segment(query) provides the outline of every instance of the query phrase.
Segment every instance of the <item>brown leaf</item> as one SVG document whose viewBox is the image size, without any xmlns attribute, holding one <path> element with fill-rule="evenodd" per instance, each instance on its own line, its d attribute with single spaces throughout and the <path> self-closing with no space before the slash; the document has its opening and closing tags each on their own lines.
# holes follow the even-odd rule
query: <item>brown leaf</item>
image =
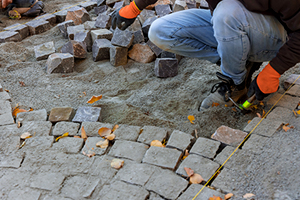
<svg viewBox="0 0 300 200">
<path fill-rule="evenodd" d="M 185 167 L 184 168 L 184 169 L 186 172 L 189 178 L 190 177 L 195 174 L 194 173 L 194 172 L 191 168 Z"/>
<path fill-rule="evenodd" d="M 74 136 L 74 138 L 82 138 L 79 136 Z"/>
<path fill-rule="evenodd" d="M 232 193 L 229 193 L 225 195 L 225 200 L 231 199 L 230 198 L 234 195 Z"/>
<path fill-rule="evenodd" d="M 204 180 L 201 175 L 194 173 L 196 174 L 193 174 L 190 178 L 190 183 L 194 184 L 198 184 L 202 182 L 203 180 L 204 182 Z"/>
<path fill-rule="evenodd" d="M 212 107 L 216 106 L 216 107 L 220 105 L 221 104 L 213 102 L 212 105 Z"/>
<path fill-rule="evenodd" d="M 28 112 L 26 110 L 18 108 L 17 106 L 16 109 L 15 107 L 12 113 L 13 117 L 17 117 L 17 114 L 23 112 Z"/>
<path fill-rule="evenodd" d="M 252 120 L 248 120 L 247 124 L 248 123 L 249 124 Z"/>
<path fill-rule="evenodd" d="M 286 133 L 289 129 L 291 129 L 295 127 L 293 126 L 288 127 L 289 123 L 283 126 L 283 131 L 284 129 Z"/>
<path fill-rule="evenodd" d="M 19 81 L 21 87 L 26 85 L 25 84 L 23 81 Z"/>
<path fill-rule="evenodd" d="M 234 107 L 233 106 L 232 111 L 237 112 L 237 109 Z"/>
<path fill-rule="evenodd" d="M 112 130 L 112 133 L 117 129 L 119 128 L 119 125 L 115 125 Z"/>
<path fill-rule="evenodd" d="M 124 164 L 124 160 L 118 159 L 113 159 L 111 163 L 111 167 L 112 167 L 116 169 L 118 169 L 122 168 L 122 167 Z"/>
<path fill-rule="evenodd" d="M 259 118 L 262 118 L 262 116 L 258 113 L 256 113 Z"/>
<path fill-rule="evenodd" d="M 109 140 L 110 141 L 114 139 L 116 137 L 115 134 L 111 134 L 105 137 L 105 138 Z"/>
<path fill-rule="evenodd" d="M 82 150 L 83 155 L 88 156 L 86 157 L 91 157 L 95 156 L 95 152 L 89 150 L 88 153 L 86 153 L 83 151 Z"/>
<path fill-rule="evenodd" d="M 98 95 L 100 96 L 92 96 L 87 102 L 87 103 L 92 104 L 97 101 L 101 99 L 102 97 L 102 95 Z"/>
<path fill-rule="evenodd" d="M 190 123 L 194 124 L 194 122 L 192 122 L 196 119 L 195 118 L 193 115 L 189 115 L 188 118 L 190 122 Z"/>
<path fill-rule="evenodd" d="M 223 200 L 221 197 L 213 195 L 213 197 L 211 197 L 207 200 Z"/>
<path fill-rule="evenodd" d="M 153 140 L 150 144 L 150 146 L 164 147 L 165 147 L 162 143 L 161 141 L 157 140 Z"/>
<path fill-rule="evenodd" d="M 109 142 L 107 139 L 103 141 L 104 140 L 102 140 L 96 143 L 96 146 L 102 148 L 103 148 L 103 149 L 108 147 Z"/>
<path fill-rule="evenodd" d="M 86 132 L 84 128 L 84 126 L 82 126 L 81 131 L 81 138 L 85 140 L 86 142 L 87 137 Z"/>
<path fill-rule="evenodd" d="M 297 114 L 294 109 L 293 112 L 296 118 L 297 117 L 299 116 Z"/>
<path fill-rule="evenodd" d="M 99 129 L 98 132 L 98 133 L 101 137 L 105 137 L 111 134 L 111 132 L 112 132 L 110 128 L 103 127 Z"/>
<path fill-rule="evenodd" d="M 255 195 L 251 193 L 247 193 L 242 197 L 246 199 L 249 198 L 256 196 Z"/>
</svg>

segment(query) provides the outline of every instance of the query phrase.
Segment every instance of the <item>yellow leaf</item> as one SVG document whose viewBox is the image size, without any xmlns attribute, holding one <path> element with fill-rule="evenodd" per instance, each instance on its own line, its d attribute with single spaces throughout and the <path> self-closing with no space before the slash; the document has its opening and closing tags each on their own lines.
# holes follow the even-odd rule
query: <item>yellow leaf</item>
<svg viewBox="0 0 300 200">
<path fill-rule="evenodd" d="M 86 142 L 87 137 L 86 132 L 84 128 L 84 126 L 82 126 L 81 131 L 81 138 L 85 140 Z"/>
<path fill-rule="evenodd" d="M 17 106 L 13 111 L 12 113 L 13 117 L 17 117 L 17 114 L 23 112 L 28 112 L 26 110 L 18 108 Z"/>
<path fill-rule="evenodd" d="M 100 96 L 92 96 L 87 102 L 87 103 L 92 104 L 97 101 L 101 99 L 102 97 L 102 95 L 98 95 Z"/>
<path fill-rule="evenodd" d="M 193 174 L 190 178 L 190 183 L 194 184 L 198 184 L 202 182 L 203 180 L 204 182 L 204 180 L 201 175 L 194 173 L 196 174 Z"/>
<path fill-rule="evenodd" d="M 107 148 L 109 143 L 109 142 L 107 139 L 103 141 L 104 140 L 102 140 L 96 143 L 96 146 L 102 148 Z"/>
<path fill-rule="evenodd" d="M 114 139 L 116 137 L 115 134 L 111 134 L 107 136 L 104 137 L 110 141 Z"/>
<path fill-rule="evenodd" d="M 230 198 L 234 195 L 232 193 L 229 193 L 225 195 L 225 200 L 231 199 Z"/>
<path fill-rule="evenodd" d="M 112 130 L 112 132 L 113 132 L 120 127 L 118 126 L 120 125 L 115 125 Z"/>
<path fill-rule="evenodd" d="M 59 139 L 66 137 L 70 134 L 68 133 L 69 132 L 65 133 L 62 135 L 58 137 L 57 137 L 55 141 L 57 142 Z"/>
<path fill-rule="evenodd" d="M 300 115 L 300 110 L 299 110 L 297 111 L 295 112 Z"/>
<path fill-rule="evenodd" d="M 251 193 L 247 193 L 242 197 L 246 199 L 248 198 L 256 196 L 255 195 Z"/>
<path fill-rule="evenodd" d="M 150 146 L 164 147 L 165 147 L 162 143 L 161 141 L 157 140 L 153 140 L 150 144 Z"/>
<path fill-rule="evenodd" d="M 192 122 L 196 119 L 195 118 L 193 115 L 189 115 L 188 118 L 190 122 L 190 123 L 194 124 L 194 122 Z"/>
<path fill-rule="evenodd" d="M 110 128 L 103 127 L 99 129 L 98 132 L 98 133 L 101 137 L 105 137 L 111 134 L 111 132 L 112 132 Z"/>
<path fill-rule="evenodd" d="M 124 164 L 124 160 L 118 159 L 113 159 L 111 163 L 111 167 L 112 167 L 116 169 L 118 169 L 122 168 L 122 167 Z"/>
<path fill-rule="evenodd" d="M 249 124 L 252 120 L 248 120 L 247 124 L 248 123 Z"/>
<path fill-rule="evenodd" d="M 261 102 L 260 100 L 259 105 L 264 106 L 264 104 L 262 100 Z"/>
<path fill-rule="evenodd" d="M 222 200 L 222 198 L 218 196 L 213 195 L 213 197 L 211 197 L 207 200 Z"/>
<path fill-rule="evenodd" d="M 189 178 L 190 177 L 195 174 L 194 173 L 194 172 L 191 168 L 185 167 L 184 168 L 184 169 L 186 172 Z"/>
</svg>

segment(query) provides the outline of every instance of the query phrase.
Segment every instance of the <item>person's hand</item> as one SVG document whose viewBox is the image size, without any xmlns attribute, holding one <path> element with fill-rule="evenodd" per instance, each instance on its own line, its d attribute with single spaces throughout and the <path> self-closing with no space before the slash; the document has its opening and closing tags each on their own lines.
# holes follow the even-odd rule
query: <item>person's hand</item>
<svg viewBox="0 0 300 200">
<path fill-rule="evenodd" d="M 0 0 L 2 5 L 2 9 L 6 8 L 7 6 L 13 2 L 13 0 Z"/>
<path fill-rule="evenodd" d="M 134 22 L 136 18 L 140 13 L 141 12 L 139 8 L 136 5 L 134 1 L 133 1 L 128 5 L 126 6 L 116 10 L 111 14 L 112 20 L 112 29 L 114 29 L 117 27 L 122 30 L 124 30 Z"/>
<path fill-rule="evenodd" d="M 279 79 L 281 75 L 275 70 L 274 70 L 270 64 L 269 64 L 265 66 L 265 67 L 251 83 L 248 92 L 248 97 L 253 96 L 251 95 L 255 94 L 257 100 L 261 101 L 262 100 L 268 95 L 277 91 L 279 87 Z"/>
</svg>

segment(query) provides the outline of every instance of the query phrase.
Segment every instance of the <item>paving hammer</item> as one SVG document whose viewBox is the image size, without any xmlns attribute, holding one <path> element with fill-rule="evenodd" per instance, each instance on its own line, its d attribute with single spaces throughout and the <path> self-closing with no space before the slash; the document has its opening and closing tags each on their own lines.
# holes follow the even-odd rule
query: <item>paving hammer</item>
<svg viewBox="0 0 300 200">
<path fill-rule="evenodd" d="M 244 114 L 245 114 L 249 112 L 249 108 L 252 104 L 253 102 L 256 98 L 255 94 L 253 95 L 249 98 L 242 104 L 239 104 L 234 101 L 231 97 L 228 97 L 231 102 Z"/>
</svg>

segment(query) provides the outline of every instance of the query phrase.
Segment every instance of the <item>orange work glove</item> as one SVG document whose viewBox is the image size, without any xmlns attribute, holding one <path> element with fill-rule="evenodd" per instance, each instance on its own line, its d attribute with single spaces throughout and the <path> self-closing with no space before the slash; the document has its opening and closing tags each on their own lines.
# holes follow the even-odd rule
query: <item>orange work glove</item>
<svg viewBox="0 0 300 200">
<path fill-rule="evenodd" d="M 129 5 L 126 6 L 116 10 L 111 14 L 112 20 L 112 28 L 114 29 L 117 27 L 122 30 L 124 30 L 134 22 L 136 17 L 140 14 L 141 11 L 140 10 L 137 6 L 133 0 Z"/>
<path fill-rule="evenodd" d="M 281 75 L 275 70 L 274 71 L 273 67 L 269 64 L 265 66 L 265 67 L 251 83 L 249 88 L 248 95 L 249 97 L 253 95 L 254 94 L 256 95 L 256 99 L 260 101 L 268 95 L 277 91 L 279 87 L 279 79 Z"/>
</svg>

